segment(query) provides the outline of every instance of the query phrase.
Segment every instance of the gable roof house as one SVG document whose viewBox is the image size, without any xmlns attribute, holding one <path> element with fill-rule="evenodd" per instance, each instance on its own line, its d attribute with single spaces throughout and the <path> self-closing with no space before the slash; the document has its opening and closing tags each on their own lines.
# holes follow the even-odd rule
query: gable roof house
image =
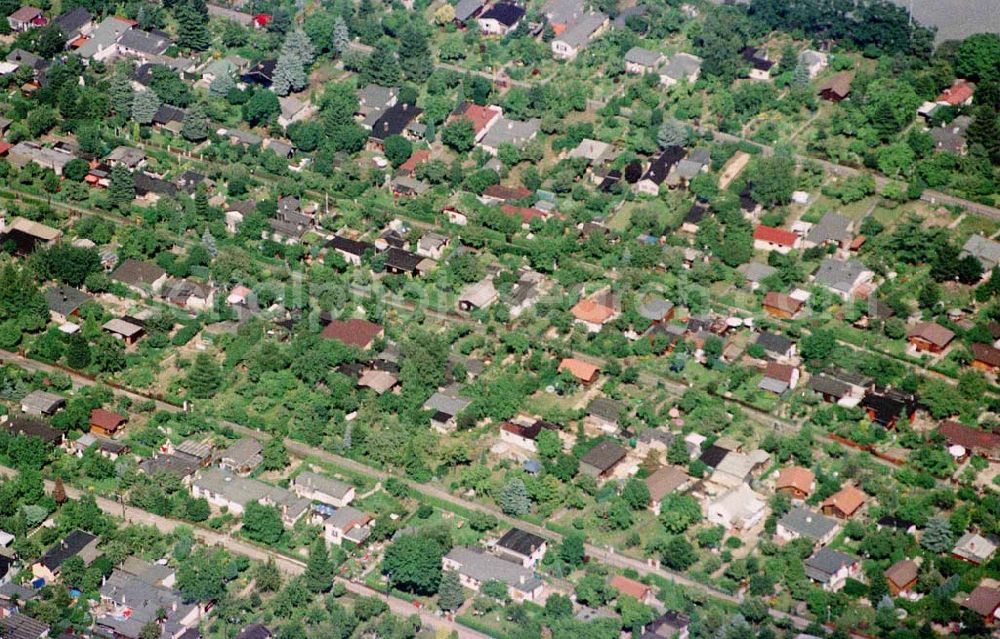
<svg viewBox="0 0 1000 639">
<path fill-rule="evenodd" d="M 693 481 L 681 466 L 667 465 L 658 468 L 644 480 L 649 491 L 650 495 L 649 509 L 653 512 L 655 516 L 659 516 L 663 499 L 670 494 L 684 489 Z"/>
<path fill-rule="evenodd" d="M 398 103 L 393 106 L 385 109 L 373 124 L 369 136 L 368 146 L 370 150 L 383 151 L 385 140 L 394 135 L 400 135 L 406 137 L 413 137 L 409 132 L 411 126 L 423 110 L 415 105 L 404 103 Z"/>
<path fill-rule="evenodd" d="M 54 23 L 59 27 L 60 31 L 68 41 L 72 41 L 90 32 L 94 26 L 92 14 L 85 8 L 81 6 L 77 6 L 55 18 Z"/>
<path fill-rule="evenodd" d="M 33 415 L 44 415 L 51 416 L 66 405 L 66 399 L 60 395 L 40 390 L 36 390 L 29 393 L 22 398 L 20 403 L 22 412 Z"/>
<path fill-rule="evenodd" d="M 243 437 L 234 442 L 219 455 L 218 462 L 220 468 L 230 471 L 239 475 L 246 475 L 250 473 L 263 462 L 262 456 L 263 446 L 258 440 L 251 437 Z"/>
<path fill-rule="evenodd" d="M 982 582 L 966 597 L 960 603 L 961 607 L 965 608 L 974 612 L 983 618 L 984 623 L 992 625 L 1000 618 L 998 614 L 998 609 L 1000 609 L 1000 589 Z M 997 582 L 991 579 L 988 583 L 994 584 Z"/>
<path fill-rule="evenodd" d="M 964 79 L 956 79 L 953 83 L 951 87 L 947 88 L 936 98 L 935 102 L 941 105 L 953 107 L 968 106 L 972 104 L 976 85 Z"/>
<path fill-rule="evenodd" d="M 811 227 L 803 239 L 802 244 L 803 248 L 809 248 L 817 246 L 827 246 L 832 245 L 842 249 L 848 248 L 852 239 L 853 221 L 845 216 L 832 212 L 828 212 L 821 218 L 819 222 Z"/>
<path fill-rule="evenodd" d="M 151 294 L 158 294 L 167 280 L 167 274 L 165 270 L 154 263 L 135 260 L 130 258 L 123 261 L 110 275 L 111 279 L 126 286 L 143 297 L 147 297 Z"/>
<path fill-rule="evenodd" d="M 991 345 L 979 343 L 973 343 L 970 348 L 973 358 L 971 365 L 975 368 L 982 370 L 989 373 L 995 373 L 1000 367 L 1000 350 Z"/>
<path fill-rule="evenodd" d="M 536 600 L 542 595 L 543 582 L 529 569 L 512 561 L 508 561 L 475 548 L 456 546 L 442 560 L 443 569 L 457 572 L 461 583 L 465 587 L 478 592 L 484 583 L 491 581 L 499 581 L 507 586 L 508 594 L 512 600 L 519 602 Z"/>
<path fill-rule="evenodd" d="M 308 99 L 304 100 L 300 100 L 292 96 L 279 97 L 280 114 L 277 121 L 280 126 L 285 129 L 293 123 L 307 120 L 318 112 L 318 107 L 312 104 Z"/>
<path fill-rule="evenodd" d="M 598 366 L 582 360 L 574 358 L 564 358 L 560 363 L 556 371 L 560 373 L 567 371 L 582 384 L 587 385 L 593 383 L 599 375 L 600 369 Z"/>
<path fill-rule="evenodd" d="M 500 107 L 491 105 L 481 106 L 469 101 L 464 101 L 450 114 L 449 121 L 455 121 L 461 119 L 466 119 L 472 124 L 475 142 L 479 143 L 492 127 L 501 120 L 503 112 Z"/>
<path fill-rule="evenodd" d="M 916 396 L 895 389 L 888 388 L 882 389 L 867 390 L 860 404 L 866 411 L 871 420 L 889 429 L 894 428 L 898 420 L 902 418 L 912 423 L 915 419 L 918 402 Z"/>
<path fill-rule="evenodd" d="M 492 279 L 486 278 L 478 282 L 467 286 L 460 295 L 458 301 L 458 308 L 463 311 L 469 312 L 486 308 L 494 303 L 498 298 L 498 293 L 494 286 Z"/>
<path fill-rule="evenodd" d="M 778 360 L 787 360 L 795 357 L 796 351 L 796 344 L 783 335 L 764 330 L 758 335 L 754 343 L 759 346 L 764 350 L 766 356 Z"/>
<path fill-rule="evenodd" d="M 787 542 L 802 538 L 812 541 L 814 545 L 825 545 L 833 539 L 839 529 L 839 523 L 834 519 L 814 512 L 802 507 L 791 510 L 778 520 L 775 534 L 780 541 Z"/>
<path fill-rule="evenodd" d="M 20 437 L 34 437 L 41 440 L 49 446 L 61 445 L 64 441 L 65 437 L 64 433 L 51 427 L 44 422 L 38 420 L 26 418 L 14 417 L 4 422 L 0 423 L 0 428 L 10 434 Z"/>
<path fill-rule="evenodd" d="M 118 435 L 127 422 L 127 417 L 114 412 L 100 408 L 96 408 L 91 411 L 89 422 L 90 433 L 99 436 L 112 438 Z"/>
<path fill-rule="evenodd" d="M 525 14 L 525 9 L 517 4 L 506 2 L 497 2 L 479 15 L 478 22 L 480 32 L 485 35 L 503 36 L 515 28 Z"/>
<path fill-rule="evenodd" d="M 764 375 L 758 384 L 758 388 L 780 395 L 789 390 L 793 389 L 797 386 L 800 375 L 798 368 L 792 365 L 775 362 L 769 362 L 765 369 Z"/>
<path fill-rule="evenodd" d="M 609 580 L 608 584 L 611 588 L 618 592 L 619 596 L 623 595 L 632 597 L 644 604 L 649 605 L 653 603 L 654 599 L 654 591 L 652 587 L 622 575 L 615 575 Z"/>
<path fill-rule="evenodd" d="M 61 324 L 66 322 L 68 318 L 78 316 L 80 307 L 94 298 L 80 290 L 64 284 L 60 284 L 46 290 L 44 295 L 52 320 Z"/>
<path fill-rule="evenodd" d="M 684 148 L 679 146 L 671 146 L 664 150 L 650 165 L 633 187 L 636 192 L 653 196 L 659 195 L 660 189 L 673 169 L 686 155 Z"/>
<path fill-rule="evenodd" d="M 692 620 L 685 614 L 673 611 L 667 611 L 651 622 L 643 627 L 640 639 L 689 639 L 689 628 Z"/>
<path fill-rule="evenodd" d="M 457 426 L 456 417 L 472 403 L 469 399 L 459 396 L 456 390 L 436 391 L 422 406 L 423 410 L 432 411 L 431 425 L 440 432 L 446 433 L 454 431 Z"/>
<path fill-rule="evenodd" d="M 338 253 L 349 264 L 356 266 L 360 266 L 363 257 L 368 250 L 374 253 L 375 249 L 374 245 L 370 243 L 356 240 L 334 234 L 327 242 L 324 248 L 328 251 L 332 250 Z"/>
<path fill-rule="evenodd" d="M 7 21 L 12 31 L 17 32 L 24 32 L 37 27 L 45 25 L 45 21 L 42 10 L 38 8 L 29 6 L 21 6 L 7 17 Z"/>
<path fill-rule="evenodd" d="M 459 0 L 454 7 L 455 12 L 454 23 L 460 27 L 465 27 L 468 21 L 476 18 L 480 13 L 485 5 L 484 0 Z"/>
<path fill-rule="evenodd" d="M 844 71 L 833 76 L 820 85 L 818 89 L 818 93 L 823 99 L 834 102 L 838 102 L 847 98 L 851 93 L 851 87 L 853 80 L 852 72 Z"/>
<path fill-rule="evenodd" d="M 544 556 L 547 549 L 547 543 L 545 539 L 536 535 L 517 528 L 512 528 L 496 541 L 494 548 L 494 552 L 501 557 L 519 564 L 526 568 L 535 568 Z"/>
<path fill-rule="evenodd" d="M 614 296 L 608 291 L 603 291 L 582 299 L 569 310 L 574 317 L 574 322 L 583 325 L 589 333 L 599 333 L 604 325 L 616 319 L 620 314 L 614 305 Z"/>
<path fill-rule="evenodd" d="M 990 537 L 985 537 L 973 532 L 966 532 L 956 543 L 951 553 L 954 557 L 975 565 L 980 565 L 989 561 L 997 549 L 997 543 L 995 539 Z"/>
<path fill-rule="evenodd" d="M 919 569 L 919 565 L 911 559 L 901 559 L 889 567 L 883 572 L 889 587 L 891 597 L 909 594 L 917 583 Z"/>
<path fill-rule="evenodd" d="M 569 60 L 575 59 L 591 40 L 596 37 L 606 29 L 610 23 L 609 18 L 601 12 L 588 12 L 577 18 L 556 36 L 550 43 L 552 54 L 556 59 Z"/>
<path fill-rule="evenodd" d="M 969 454 L 975 454 L 991 461 L 1000 461 L 1000 435 L 995 433 L 975 428 L 950 420 L 946 420 L 938 427 L 937 432 L 943 438 L 949 447 L 960 446 Z"/>
<path fill-rule="evenodd" d="M 138 639 L 143 633 L 143 628 L 150 623 L 158 623 L 164 636 L 176 637 L 186 630 L 196 626 L 202 614 L 202 608 L 195 602 L 186 603 L 179 593 L 167 588 L 148 583 L 139 577 L 115 569 L 100 588 L 100 602 L 94 612 L 96 625 L 101 633 L 124 639 Z"/>
<path fill-rule="evenodd" d="M 117 53 L 117 43 L 122 34 L 132 29 L 135 23 L 115 16 L 108 16 L 95 29 L 86 36 L 86 40 L 76 48 L 76 52 L 85 62 L 89 60 L 104 61 Z"/>
<path fill-rule="evenodd" d="M 51 629 L 48 625 L 43 622 L 16 611 L 4 616 L 0 616 L 0 635 L 6 639 L 42 639 L 48 637 Z"/>
<path fill-rule="evenodd" d="M 356 546 L 362 544 L 371 535 L 373 518 L 370 514 L 349 506 L 344 506 L 337 509 L 323 520 L 324 538 L 328 543 L 340 546 L 345 540 Z"/>
<path fill-rule="evenodd" d="M 956 335 L 953 331 L 935 322 L 919 322 L 909 329 L 907 336 L 908 340 L 917 352 L 929 352 L 935 354 L 943 353 Z"/>
<path fill-rule="evenodd" d="M 984 271 L 984 275 L 990 271 L 1000 263 L 1000 242 L 983 236 L 979 234 L 975 234 L 970 236 L 964 245 L 959 258 L 970 255 L 976 258 L 981 264 Z"/>
<path fill-rule="evenodd" d="M 823 547 L 805 561 L 805 568 L 806 576 L 820 584 L 825 591 L 836 592 L 843 588 L 848 578 L 853 578 L 859 575 L 861 570 L 860 560 L 846 553 Z"/>
<path fill-rule="evenodd" d="M 349 505 L 355 499 L 355 488 L 347 483 L 307 470 L 298 474 L 290 484 L 290 489 L 301 497 L 315 501 L 337 508 L 342 508 Z"/>
<path fill-rule="evenodd" d="M 323 330 L 320 335 L 327 339 L 333 339 L 347 345 L 363 350 L 367 350 L 371 348 L 376 340 L 384 337 L 384 330 L 382 326 L 362 319 L 353 318 L 346 320 L 332 320 Z"/>
<path fill-rule="evenodd" d="M 119 38 L 117 44 L 118 53 L 123 56 L 133 57 L 145 62 L 162 56 L 173 43 L 166 34 L 160 31 L 149 32 L 136 29 L 130 29 L 122 34 Z"/>
<path fill-rule="evenodd" d="M 832 258 L 828 258 L 822 262 L 814 275 L 814 280 L 816 284 L 824 287 L 846 301 L 858 294 L 862 287 L 870 283 L 875 273 L 866 268 L 861 262 L 855 259 L 839 260 Z"/>
<path fill-rule="evenodd" d="M 587 408 L 587 414 L 584 419 L 584 427 L 586 431 L 615 435 L 619 429 L 619 421 L 627 408 L 622 401 L 599 396 L 591 401 Z"/>
<path fill-rule="evenodd" d="M 836 517 L 842 519 L 849 519 L 859 511 L 866 502 L 868 498 L 866 494 L 854 486 L 846 485 L 821 503 L 821 509 L 823 514 Z"/>
<path fill-rule="evenodd" d="M 644 47 L 634 46 L 626 52 L 624 59 L 626 72 L 632 74 L 642 74 L 649 73 L 654 71 L 663 64 L 666 58 L 662 53 L 643 48 Z"/>
<path fill-rule="evenodd" d="M 580 472 L 596 479 L 604 479 L 610 476 L 618 465 L 624 460 L 627 454 L 625 449 L 609 440 L 603 440 L 584 455 L 580 460 Z"/>
<path fill-rule="evenodd" d="M 815 474 L 810 470 L 806 468 L 798 466 L 784 467 L 779 471 L 775 483 L 775 491 L 797 500 L 804 500 L 808 498 L 815 489 Z"/>
<path fill-rule="evenodd" d="M 801 238 L 798 234 L 782 229 L 766 226 L 761 224 L 756 227 L 753 234 L 754 245 L 754 249 L 767 252 L 774 251 L 784 254 L 788 254 L 791 250 L 799 248 L 801 242 Z"/>
<path fill-rule="evenodd" d="M 702 59 L 689 53 L 680 52 L 671 57 L 668 63 L 660 68 L 659 75 L 661 84 L 666 87 L 670 87 L 684 81 L 692 84 L 699 79 L 701 70 Z"/>
<path fill-rule="evenodd" d="M 747 453 L 731 451 L 719 462 L 715 466 L 709 480 L 714 485 L 729 489 L 737 487 L 741 484 L 746 483 L 766 467 L 770 459 L 768 452 L 758 449 Z"/>
<path fill-rule="evenodd" d="M 509 119 L 502 115 L 486 132 L 477 145 L 491 155 L 497 155 L 500 146 L 505 143 L 511 144 L 518 149 L 522 149 L 532 140 L 536 137 L 540 129 L 541 120 L 534 118 L 523 121 Z"/>
<path fill-rule="evenodd" d="M 800 53 L 797 58 L 798 64 L 807 70 L 809 75 L 809 79 L 813 79 L 827 67 L 828 63 L 828 55 L 822 52 L 813 50 L 805 50 Z"/>
<path fill-rule="evenodd" d="M 766 509 L 765 500 L 745 483 L 741 483 L 736 487 L 708 503 L 706 518 L 712 523 L 723 526 L 729 530 L 748 530 L 763 521 Z"/>
<path fill-rule="evenodd" d="M 7 151 L 7 160 L 15 167 L 22 168 L 29 163 L 33 163 L 43 168 L 51 169 L 57 176 L 61 176 L 66 165 L 76 157 L 72 152 L 63 147 L 44 147 L 36 142 L 28 141 L 20 141 Z"/>
<path fill-rule="evenodd" d="M 97 550 L 99 538 L 87 532 L 78 529 L 72 531 L 61 540 L 50 546 L 40 559 L 31 566 L 31 571 L 35 578 L 43 579 L 47 584 L 52 583 L 58 578 L 61 567 L 65 561 L 71 557 L 78 556 L 88 565 L 101 554 Z"/>
<path fill-rule="evenodd" d="M 284 525 L 289 528 L 309 510 L 309 501 L 296 495 L 290 491 L 255 480 L 239 476 L 218 467 L 211 466 L 202 470 L 191 484 L 192 497 L 199 498 L 203 497 L 215 506 L 228 508 L 231 513 L 241 516 L 248 503 L 255 502 L 276 507 L 281 514 Z"/>
<path fill-rule="evenodd" d="M 518 416 L 500 425 L 500 440 L 506 443 L 531 452 L 537 452 L 536 441 L 542 430 L 553 430 L 558 432 L 559 427 L 555 424 L 538 419 L 522 416 Z"/>
<path fill-rule="evenodd" d="M 775 66 L 775 62 L 770 60 L 765 50 L 752 47 L 746 47 L 740 52 L 742 57 L 750 66 L 748 76 L 750 79 L 760 81 L 770 81 L 770 71 Z"/>
</svg>

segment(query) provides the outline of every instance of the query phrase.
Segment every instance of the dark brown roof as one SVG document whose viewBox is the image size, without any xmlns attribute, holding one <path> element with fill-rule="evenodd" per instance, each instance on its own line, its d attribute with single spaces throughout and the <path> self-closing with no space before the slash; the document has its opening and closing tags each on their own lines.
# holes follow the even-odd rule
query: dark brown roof
<svg viewBox="0 0 1000 639">
<path fill-rule="evenodd" d="M 59 442 L 63 435 L 61 432 L 52 428 L 42 421 L 32 419 L 20 418 L 12 418 L 1 426 L 10 433 L 15 435 L 36 437 L 44 441 L 49 444 L 53 444 Z"/>
<path fill-rule="evenodd" d="M 1000 605 L 1000 590 L 984 586 L 977 586 L 967 598 L 962 602 L 962 606 L 975 612 L 984 617 L 992 615 Z"/>
<path fill-rule="evenodd" d="M 833 76 L 819 87 L 819 93 L 831 93 L 841 98 L 845 97 L 851 93 L 852 76 L 847 71 Z"/>
<path fill-rule="evenodd" d="M 326 338 L 336 340 L 348 345 L 363 349 L 367 348 L 384 330 L 380 325 L 364 320 L 355 318 L 347 320 L 334 320 L 324 328 L 321 335 Z"/>
<path fill-rule="evenodd" d="M 949 445 L 959 445 L 969 450 L 995 449 L 1000 448 L 1000 436 L 995 434 L 974 428 L 950 420 L 942 423 L 936 431 L 946 440 Z"/>
<path fill-rule="evenodd" d="M 803 304 L 800 300 L 795 299 L 783 294 L 771 291 L 767 293 L 763 300 L 763 305 L 784 311 L 794 313 L 799 311 Z"/>
<path fill-rule="evenodd" d="M 602 472 L 606 472 L 622 460 L 626 455 L 625 449 L 608 440 L 602 441 L 581 458 L 581 463 L 586 464 L 595 468 Z"/>
<path fill-rule="evenodd" d="M 152 263 L 140 261 L 132 259 L 126 259 L 111 275 L 112 279 L 131 286 L 140 286 L 149 285 L 165 275 L 166 271 L 157 265 Z"/>
<path fill-rule="evenodd" d="M 885 570 L 885 575 L 888 580 L 898 587 L 902 588 L 916 579 L 918 572 L 918 567 L 916 563 L 909 559 L 905 559 L 897 562 Z"/>
<path fill-rule="evenodd" d="M 974 343 L 971 347 L 972 354 L 975 360 L 994 367 L 1000 366 L 1000 350 L 990 345 L 978 343 Z"/>
<path fill-rule="evenodd" d="M 943 326 L 934 322 L 920 322 L 913 327 L 908 333 L 908 337 L 915 337 L 926 341 L 938 347 L 943 347 L 948 345 L 955 336 L 954 332 Z"/>
</svg>

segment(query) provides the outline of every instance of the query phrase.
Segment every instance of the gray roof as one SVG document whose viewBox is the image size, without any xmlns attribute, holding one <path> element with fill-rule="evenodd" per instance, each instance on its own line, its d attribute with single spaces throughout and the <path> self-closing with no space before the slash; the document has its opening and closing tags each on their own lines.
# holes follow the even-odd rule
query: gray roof
<svg viewBox="0 0 1000 639">
<path fill-rule="evenodd" d="M 758 262 L 750 262 L 737 268 L 738 271 L 750 282 L 758 283 L 776 273 L 777 269 L 766 264 Z"/>
<path fill-rule="evenodd" d="M 813 375 L 809 382 L 809 388 L 824 395 L 829 395 L 838 399 L 846 396 L 851 391 L 851 385 L 823 374 Z"/>
<path fill-rule="evenodd" d="M 627 452 L 624 448 L 608 440 L 603 440 L 583 456 L 580 460 L 581 464 L 585 464 L 597 469 L 601 472 L 606 472 L 612 468 L 626 456 Z"/>
<path fill-rule="evenodd" d="M 261 463 L 263 447 L 259 441 L 250 437 L 246 437 L 238 440 L 229 446 L 220 456 L 220 461 L 224 461 L 236 468 L 251 467 L 255 467 Z"/>
<path fill-rule="evenodd" d="M 805 50 L 799 54 L 798 61 L 806 65 L 811 65 L 822 62 L 825 58 L 823 54 L 819 52 L 811 50 Z"/>
<path fill-rule="evenodd" d="M 793 346 L 793 342 L 784 336 L 766 331 L 764 331 L 756 338 L 755 343 L 763 347 L 765 351 L 777 353 L 785 353 Z"/>
<path fill-rule="evenodd" d="M 37 390 L 28 394 L 22 398 L 21 404 L 34 408 L 42 412 L 51 412 L 60 406 L 65 404 L 66 400 L 61 396 L 53 393 Z"/>
<path fill-rule="evenodd" d="M 685 158 L 678 163 L 676 168 L 677 174 L 680 178 L 689 180 L 697 176 L 701 172 L 705 165 L 706 164 Z"/>
<path fill-rule="evenodd" d="M 567 24 L 573 21 L 574 17 L 584 11 L 584 4 L 583 0 L 548 0 L 542 8 L 543 14 L 548 18 L 550 22 L 560 24 Z"/>
<path fill-rule="evenodd" d="M 86 8 L 79 6 L 71 10 L 62 14 L 55 19 L 55 23 L 66 38 L 72 38 L 78 35 L 81 29 L 88 23 L 92 21 L 93 17 Z"/>
<path fill-rule="evenodd" d="M 370 516 L 364 512 L 355 508 L 349 506 L 345 506 L 338 509 L 326 518 L 324 523 L 342 531 L 349 526 L 370 520 Z M 359 543 L 365 540 L 371 534 L 371 527 L 368 525 L 354 525 L 350 530 L 345 533 L 345 537 L 354 542 Z"/>
<path fill-rule="evenodd" d="M 662 54 L 651 50 L 636 46 L 627 51 L 624 58 L 626 62 L 633 63 L 648 67 L 652 67 L 656 65 L 662 56 Z"/>
<path fill-rule="evenodd" d="M 0 617 L 0 634 L 6 639 L 38 639 L 42 637 L 47 636 L 50 630 L 49 626 L 42 622 L 20 613 L 15 613 L 9 616 Z"/>
<path fill-rule="evenodd" d="M 521 148 L 536 135 L 540 127 L 540 120 L 536 118 L 523 121 L 512 120 L 502 116 L 488 131 L 481 142 L 482 145 L 497 148 L 504 143 L 510 143 L 517 147 Z"/>
<path fill-rule="evenodd" d="M 114 630 L 116 634 L 138 638 L 143 626 L 156 619 L 159 611 L 165 611 L 167 616 L 164 622 L 164 630 L 169 630 L 171 636 L 182 628 L 177 621 L 189 614 L 196 603 L 184 603 L 180 593 L 148 583 L 142 579 L 119 570 L 115 570 L 100 589 L 102 599 L 110 600 L 119 606 L 126 607 L 132 612 L 128 615 L 118 615 L 111 611 L 98 616 L 96 622 L 100 626 Z"/>
<path fill-rule="evenodd" d="M 838 526 L 838 522 L 832 518 L 811 511 L 805 508 L 795 508 L 784 515 L 778 522 L 782 527 L 803 537 L 816 541 L 822 539 Z"/>
<path fill-rule="evenodd" d="M 89 58 L 101 51 L 113 45 L 118 40 L 121 35 L 132 28 L 131 23 L 127 23 L 120 19 L 111 16 L 102 21 L 94 31 L 89 34 L 86 42 L 77 49 L 77 54 L 84 58 Z"/>
<path fill-rule="evenodd" d="M 205 459 L 211 455 L 212 449 L 211 445 L 204 441 L 190 438 L 181 442 L 175 447 L 175 451 L 199 460 Z"/>
<path fill-rule="evenodd" d="M 859 561 L 854 557 L 845 553 L 825 547 L 819 550 L 812 556 L 805 561 L 805 572 L 808 577 L 822 583 L 826 583 L 830 577 L 843 567 Z"/>
<path fill-rule="evenodd" d="M 287 509 L 289 518 L 294 518 L 295 514 L 305 511 L 309 506 L 309 501 L 299 497 L 290 491 L 255 480 L 238 476 L 226 470 L 214 467 L 210 467 L 203 470 L 193 483 L 197 488 L 216 494 L 225 496 L 231 502 L 244 506 L 252 502 L 269 502 L 277 507 Z"/>
<path fill-rule="evenodd" d="M 309 490 L 323 493 L 338 499 L 343 499 L 349 492 L 353 488 L 349 484 L 335 479 L 329 478 L 311 471 L 304 471 L 297 476 L 293 481 L 294 485 L 301 486 Z"/>
<path fill-rule="evenodd" d="M 117 43 L 122 47 L 142 53 L 153 55 L 162 55 L 172 44 L 169 38 L 161 32 L 148 32 L 136 29 L 131 29 L 122 34 Z"/>
<path fill-rule="evenodd" d="M 484 6 L 484 0 L 460 0 L 455 6 L 455 19 L 461 22 L 463 22 L 468 19 L 477 11 Z"/>
<path fill-rule="evenodd" d="M 588 42 L 592 35 L 603 25 L 607 18 L 603 13 L 595 12 L 591 12 L 579 17 L 576 21 L 570 24 L 556 40 L 563 42 L 573 47 L 578 47 Z"/>
<path fill-rule="evenodd" d="M 674 307 L 673 302 L 655 295 L 647 295 L 639 301 L 637 308 L 638 312 L 643 318 L 655 321 L 661 321 Z"/>
<path fill-rule="evenodd" d="M 860 274 L 866 270 L 861 262 L 853 258 L 845 261 L 828 258 L 822 262 L 815 274 L 816 283 L 845 293 L 849 291 Z"/>
<path fill-rule="evenodd" d="M 758 388 L 777 394 L 782 394 L 789 388 L 789 384 L 785 381 L 765 376 L 761 380 L 758 384 Z"/>
<path fill-rule="evenodd" d="M 168 565 L 151 563 L 136 557 L 130 556 L 125 559 L 122 564 L 120 570 L 128 575 L 131 575 L 150 585 L 156 586 L 161 584 L 165 580 L 175 574 L 175 570 Z"/>
<path fill-rule="evenodd" d="M 441 392 L 435 392 L 423 405 L 423 409 L 430 410 L 452 416 L 458 415 L 463 410 L 471 404 L 471 400 L 462 397 L 449 395 Z"/>
<path fill-rule="evenodd" d="M 625 409 L 624 403 L 620 401 L 603 397 L 597 397 L 592 401 L 588 407 L 589 414 L 609 422 L 617 422 L 620 418 Z"/>
<path fill-rule="evenodd" d="M 990 270 L 1000 262 L 1000 242 L 990 239 L 978 234 L 969 237 L 963 247 L 962 256 L 971 255 L 980 261 L 985 270 Z"/>
<path fill-rule="evenodd" d="M 805 239 L 816 244 L 822 244 L 828 242 L 842 243 L 848 241 L 851 236 L 850 228 L 853 222 L 850 219 L 837 213 L 829 212 L 823 216 L 819 222 L 812 227 L 806 235 Z"/>
<path fill-rule="evenodd" d="M 59 285 L 45 291 L 45 298 L 49 309 L 61 315 L 67 316 L 75 311 L 86 302 L 92 299 L 91 296 L 75 288 L 65 285 Z"/>
<path fill-rule="evenodd" d="M 702 62 L 701 58 L 685 53 L 678 53 L 672 57 L 668 63 L 661 69 L 660 74 L 678 81 L 700 70 Z"/>
<path fill-rule="evenodd" d="M 145 159 L 146 155 L 144 151 L 140 149 L 123 145 L 119 145 L 105 159 L 110 162 L 119 162 L 124 164 L 130 168 L 134 168 Z"/>
<path fill-rule="evenodd" d="M 359 103 L 362 109 L 369 111 L 373 109 L 377 111 L 385 110 L 398 94 L 398 89 L 393 87 L 386 87 L 375 84 L 369 84 L 358 91 Z"/>
<path fill-rule="evenodd" d="M 446 558 L 460 565 L 459 572 L 481 583 L 493 580 L 503 582 L 509 586 L 529 593 L 541 584 L 541 580 L 537 578 L 531 570 L 525 568 L 521 565 L 481 551 L 477 549 L 465 547 L 455 547 L 447 554 Z"/>
</svg>

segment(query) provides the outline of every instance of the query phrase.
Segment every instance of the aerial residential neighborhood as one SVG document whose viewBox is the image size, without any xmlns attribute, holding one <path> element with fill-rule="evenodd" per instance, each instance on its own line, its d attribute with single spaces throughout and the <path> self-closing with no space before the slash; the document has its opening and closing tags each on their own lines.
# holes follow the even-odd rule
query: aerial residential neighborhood
<svg viewBox="0 0 1000 639">
<path fill-rule="evenodd" d="M 144 639 L 890 639 L 997 636 L 1000 596 L 1000 27 L 956 0 L 935 2 L 950 24 L 903 0 L 176 0 L 163 2 L 6 2 L 0 43 L 0 637 Z"/>
</svg>

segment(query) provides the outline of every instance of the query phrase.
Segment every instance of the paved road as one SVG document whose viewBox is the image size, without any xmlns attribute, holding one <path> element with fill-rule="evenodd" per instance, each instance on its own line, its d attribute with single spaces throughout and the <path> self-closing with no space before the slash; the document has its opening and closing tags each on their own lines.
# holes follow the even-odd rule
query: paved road
<svg viewBox="0 0 1000 639">
<path fill-rule="evenodd" d="M 281 572 L 294 577 L 304 573 L 306 566 L 304 561 L 256 545 L 224 533 L 196 526 L 190 523 L 163 517 L 127 504 L 124 509 L 121 503 L 95 495 L 95 500 L 99 508 L 108 515 L 123 519 L 127 523 L 153 526 L 166 534 L 181 526 L 192 528 L 197 541 L 208 546 L 221 546 L 230 552 L 262 562 L 272 558 Z M 402 599 L 387 596 L 362 584 L 335 576 L 336 581 L 344 584 L 348 591 L 360 596 L 377 597 L 387 602 L 392 612 L 404 618 L 419 612 L 423 624 L 428 627 L 443 628 L 448 632 L 455 631 L 461 639 L 489 639 L 487 635 L 444 618 L 440 618 L 428 612 L 419 611 L 414 605 Z M 83 491 L 71 486 L 64 486 L 67 495 L 72 498 L 79 498 Z M 17 471 L 8 467 L 0 466 L 0 476 L 15 476 Z M 55 483 L 45 479 L 45 490 L 51 494 Z"/>
</svg>

